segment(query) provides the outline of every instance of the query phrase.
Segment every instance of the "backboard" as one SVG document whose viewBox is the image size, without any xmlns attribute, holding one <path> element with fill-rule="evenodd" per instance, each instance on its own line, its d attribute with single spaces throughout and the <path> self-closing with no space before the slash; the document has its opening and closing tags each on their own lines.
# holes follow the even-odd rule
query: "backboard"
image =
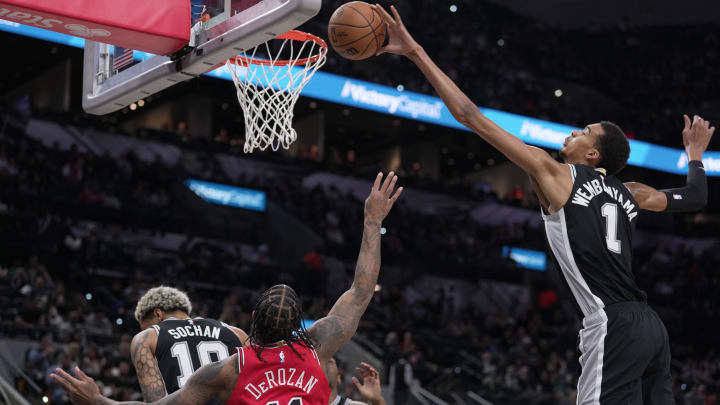
<svg viewBox="0 0 720 405">
<path fill-rule="evenodd" d="M 83 107 L 86 112 L 98 115 L 111 113 L 180 82 L 188 80 L 203 74 L 241 52 L 265 42 L 302 24 L 317 14 L 321 6 L 321 0 L 191 0 L 191 12 L 193 25 L 186 28 L 191 32 L 188 46 L 170 55 L 152 55 L 135 51 L 134 56 L 143 60 L 134 64 L 118 63 L 123 59 L 130 59 L 129 50 L 122 52 L 122 48 L 116 48 L 107 44 L 86 40 L 85 44 L 83 90 Z"/>
</svg>

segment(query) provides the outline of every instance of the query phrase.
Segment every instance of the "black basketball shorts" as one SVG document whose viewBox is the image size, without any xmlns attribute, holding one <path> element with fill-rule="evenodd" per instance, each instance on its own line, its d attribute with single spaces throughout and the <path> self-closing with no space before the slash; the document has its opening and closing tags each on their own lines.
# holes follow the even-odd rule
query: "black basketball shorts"
<svg viewBox="0 0 720 405">
<path fill-rule="evenodd" d="M 579 334 L 579 341 L 581 373 L 578 383 L 578 405 L 661 405 L 674 404 L 670 371 L 671 359 L 668 334 L 663 323 L 655 311 L 643 302 L 625 302 L 610 305 L 599 311 L 583 318 L 583 328 Z"/>
</svg>

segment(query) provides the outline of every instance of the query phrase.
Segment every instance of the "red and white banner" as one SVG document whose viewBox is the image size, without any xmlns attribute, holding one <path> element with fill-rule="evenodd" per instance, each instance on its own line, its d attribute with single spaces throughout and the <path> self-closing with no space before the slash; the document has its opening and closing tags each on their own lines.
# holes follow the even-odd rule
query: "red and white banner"
<svg viewBox="0 0 720 405">
<path fill-rule="evenodd" d="M 191 24 L 190 0 L 8 0 L 0 0 L 0 19 L 6 20 L 91 40 L 162 55 L 171 54 L 188 44 Z"/>
</svg>

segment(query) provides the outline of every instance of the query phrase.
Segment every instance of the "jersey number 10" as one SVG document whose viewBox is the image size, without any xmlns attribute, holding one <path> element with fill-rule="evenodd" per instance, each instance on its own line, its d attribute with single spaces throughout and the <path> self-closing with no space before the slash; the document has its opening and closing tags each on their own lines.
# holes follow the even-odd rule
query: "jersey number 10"
<svg viewBox="0 0 720 405">
<path fill-rule="evenodd" d="M 171 355 L 177 359 L 181 374 L 177 377 L 178 381 L 178 386 L 182 388 L 195 370 L 192 361 L 190 350 L 187 342 L 177 342 L 171 348 Z M 219 341 L 204 341 L 197 344 L 196 348 L 198 357 L 202 366 L 212 363 L 214 361 L 221 361 L 229 356 L 227 345 Z M 216 360 L 211 359 L 211 352 L 217 356 Z"/>
</svg>

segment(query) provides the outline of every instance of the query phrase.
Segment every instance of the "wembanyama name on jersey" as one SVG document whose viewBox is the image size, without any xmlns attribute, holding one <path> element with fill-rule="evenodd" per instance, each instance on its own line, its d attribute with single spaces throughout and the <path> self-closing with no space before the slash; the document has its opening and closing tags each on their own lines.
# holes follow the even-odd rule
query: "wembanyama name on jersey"
<svg viewBox="0 0 720 405">
<path fill-rule="evenodd" d="M 628 215 L 628 220 L 631 221 L 638 215 L 637 207 L 633 202 L 625 198 L 621 192 L 616 188 L 605 184 L 603 176 L 600 180 L 594 179 L 587 181 L 578 187 L 572 198 L 572 203 L 581 206 L 587 207 L 593 198 L 603 193 L 607 194 L 612 198 L 619 202 L 618 203 Z"/>
</svg>

